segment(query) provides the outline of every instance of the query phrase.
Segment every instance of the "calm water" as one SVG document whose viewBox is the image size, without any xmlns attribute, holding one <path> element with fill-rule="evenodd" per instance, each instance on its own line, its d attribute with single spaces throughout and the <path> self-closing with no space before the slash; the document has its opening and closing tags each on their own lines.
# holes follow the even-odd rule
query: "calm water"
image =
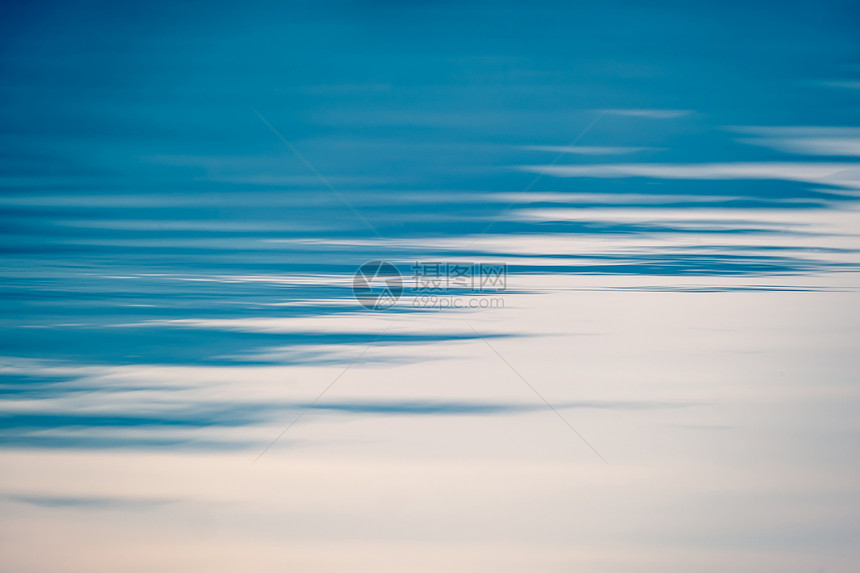
<svg viewBox="0 0 860 573">
<path fill-rule="evenodd" d="M 852 2 L 798 3 L 533 3 L 148 3 L 134 8 L 87 1 L 7 6 L 0 27 L 0 292 L 0 570 L 14 572 L 452 571 L 477 572 L 854 571 L 860 557 L 860 420 L 860 275 L 860 12 Z M 390 309 L 365 309 L 353 295 L 356 269 L 382 259 L 402 274 L 403 292 Z M 428 269 L 437 263 L 477 272 L 464 288 L 427 292 Z M 480 269 L 504 269 L 503 280 L 480 283 Z"/>
</svg>

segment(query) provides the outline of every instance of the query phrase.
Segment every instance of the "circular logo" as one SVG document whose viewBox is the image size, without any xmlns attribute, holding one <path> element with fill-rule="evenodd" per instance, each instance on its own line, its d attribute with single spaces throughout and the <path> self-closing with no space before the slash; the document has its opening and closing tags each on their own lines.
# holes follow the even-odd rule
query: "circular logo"
<svg viewBox="0 0 860 573">
<path fill-rule="evenodd" d="M 364 264 L 356 271 L 353 283 L 353 292 L 356 299 L 365 308 L 373 310 L 384 310 L 389 308 L 397 302 L 403 292 L 403 284 L 401 276 L 396 267 L 385 261 L 376 260 Z"/>
</svg>

